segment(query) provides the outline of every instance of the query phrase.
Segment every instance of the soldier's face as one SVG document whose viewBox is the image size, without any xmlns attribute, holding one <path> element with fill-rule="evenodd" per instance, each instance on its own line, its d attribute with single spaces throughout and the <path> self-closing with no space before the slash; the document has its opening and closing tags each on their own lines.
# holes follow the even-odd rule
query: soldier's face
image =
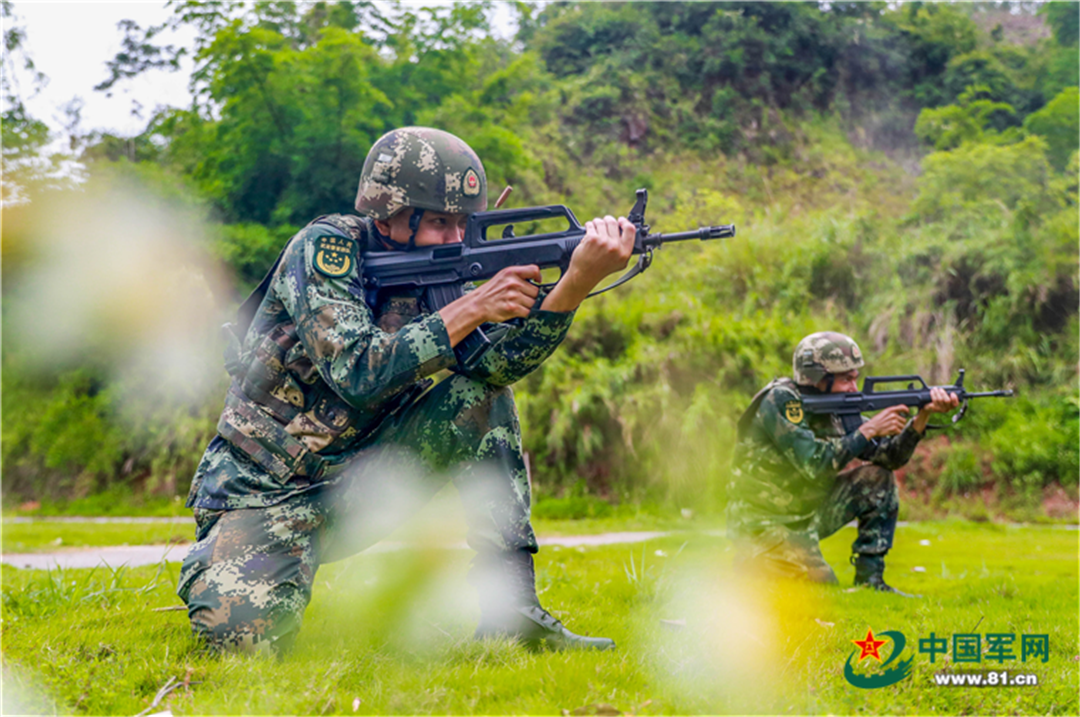
<svg viewBox="0 0 1080 717">
<path fill-rule="evenodd" d="M 835 374 L 831 392 L 834 393 L 852 393 L 858 391 L 856 380 L 859 375 L 859 370 L 854 370 L 840 374 Z M 823 389 L 825 383 L 824 379 L 821 383 Z"/>
<path fill-rule="evenodd" d="M 467 215 L 443 213 L 427 210 L 422 214 L 414 245 L 421 247 L 458 243 L 463 240 Z M 387 221 L 375 220 L 379 231 L 398 244 L 407 245 L 411 231 L 409 227 L 409 219 L 412 214 L 410 208 L 399 212 Z"/>
</svg>

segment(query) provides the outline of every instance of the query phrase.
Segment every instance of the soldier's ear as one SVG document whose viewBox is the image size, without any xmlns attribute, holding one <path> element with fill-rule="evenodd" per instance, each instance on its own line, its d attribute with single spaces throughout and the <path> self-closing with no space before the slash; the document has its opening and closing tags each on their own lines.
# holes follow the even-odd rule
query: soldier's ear
<svg viewBox="0 0 1080 717">
<path fill-rule="evenodd" d="M 383 235 L 389 237 L 390 235 L 390 224 L 386 221 L 378 219 L 374 219 L 374 223 L 378 231 Z"/>
</svg>

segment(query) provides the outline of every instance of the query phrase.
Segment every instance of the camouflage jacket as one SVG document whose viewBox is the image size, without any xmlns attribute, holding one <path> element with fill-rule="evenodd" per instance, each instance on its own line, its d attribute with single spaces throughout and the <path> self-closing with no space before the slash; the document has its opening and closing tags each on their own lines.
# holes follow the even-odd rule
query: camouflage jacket
<svg viewBox="0 0 1080 717">
<path fill-rule="evenodd" d="M 740 422 L 728 493 L 728 527 L 733 536 L 754 536 L 774 525 L 782 524 L 796 530 L 805 528 L 833 487 L 837 475 L 853 458 L 859 458 L 892 470 L 904 465 L 910 458 L 922 435 L 915 430 L 910 420 L 901 434 L 871 442 L 857 430 L 845 435 L 838 416 L 804 413 L 800 390 L 791 379 L 778 379 L 769 384 L 757 397 Z"/>
<path fill-rule="evenodd" d="M 272 505 L 321 481 L 328 467 L 340 464 L 376 441 L 379 426 L 388 416 L 412 403 L 432 382 L 426 378 L 446 368 L 498 386 L 510 385 L 538 367 L 562 343 L 574 314 L 534 310 L 521 326 L 504 332 L 480 361 L 467 369 L 459 364 L 440 314 L 426 311 L 418 291 L 378 297 L 373 308 L 366 303 L 362 283 L 362 251 L 379 248 L 370 220 L 348 215 L 333 215 L 315 220 L 292 238 L 283 251 L 237 355 L 226 361 L 233 379 L 218 426 L 218 436 L 210 443 L 193 481 L 187 506 L 210 509 L 231 509 Z"/>
</svg>

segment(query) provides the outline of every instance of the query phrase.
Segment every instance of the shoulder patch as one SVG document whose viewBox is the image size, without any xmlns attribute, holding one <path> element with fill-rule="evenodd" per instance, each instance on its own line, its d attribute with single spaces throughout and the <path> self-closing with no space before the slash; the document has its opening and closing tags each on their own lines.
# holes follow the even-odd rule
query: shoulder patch
<svg viewBox="0 0 1080 717">
<path fill-rule="evenodd" d="M 802 422 L 804 415 L 802 406 L 800 401 L 796 400 L 792 400 L 785 403 L 785 415 L 787 419 L 793 423 L 798 423 Z"/>
<path fill-rule="evenodd" d="M 329 235 L 317 237 L 314 241 L 314 257 L 313 261 L 316 271 L 330 278 L 340 278 L 346 276 L 354 269 L 357 252 L 357 243 L 350 237 Z"/>
</svg>

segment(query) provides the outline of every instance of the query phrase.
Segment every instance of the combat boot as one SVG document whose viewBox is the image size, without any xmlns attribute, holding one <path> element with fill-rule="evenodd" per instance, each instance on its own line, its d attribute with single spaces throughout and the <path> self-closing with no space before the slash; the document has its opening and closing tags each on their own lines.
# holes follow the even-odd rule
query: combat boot
<svg viewBox="0 0 1080 717">
<path fill-rule="evenodd" d="M 884 555 L 872 555 L 856 554 L 851 557 L 851 562 L 855 567 L 856 573 L 854 581 L 854 586 L 865 586 L 883 592 L 895 594 L 902 597 L 917 598 L 921 597 L 920 595 L 905 593 L 887 584 L 884 580 L 883 575 L 885 567 Z"/>
<path fill-rule="evenodd" d="M 614 640 L 606 638 L 581 636 L 570 631 L 540 605 L 535 589 L 535 574 L 532 554 L 522 549 L 504 553 L 476 558 L 468 579 L 477 587 L 480 596 L 481 618 L 475 633 L 475 638 L 506 637 L 517 640 L 530 649 L 566 650 L 571 649 L 606 650 L 615 648 Z"/>
</svg>

